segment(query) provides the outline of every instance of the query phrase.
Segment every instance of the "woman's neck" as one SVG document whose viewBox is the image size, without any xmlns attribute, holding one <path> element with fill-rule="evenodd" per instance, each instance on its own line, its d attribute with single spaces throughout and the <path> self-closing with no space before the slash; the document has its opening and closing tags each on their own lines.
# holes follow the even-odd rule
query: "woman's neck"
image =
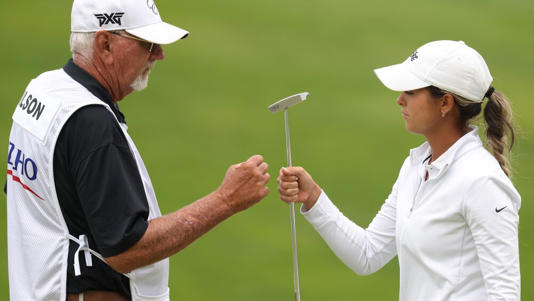
<svg viewBox="0 0 534 301">
<path fill-rule="evenodd" d="M 458 127 L 442 127 L 432 133 L 425 136 L 430 146 L 432 152 L 429 164 L 437 159 L 444 153 L 457 141 L 464 135 L 469 132 L 469 128 L 462 129 Z"/>
</svg>

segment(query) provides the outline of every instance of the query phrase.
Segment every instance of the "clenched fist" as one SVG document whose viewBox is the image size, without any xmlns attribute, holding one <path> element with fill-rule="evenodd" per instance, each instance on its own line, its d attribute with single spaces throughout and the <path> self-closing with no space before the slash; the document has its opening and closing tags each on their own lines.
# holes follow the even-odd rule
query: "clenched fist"
<svg viewBox="0 0 534 301">
<path fill-rule="evenodd" d="M 245 162 L 230 166 L 224 178 L 222 183 L 217 192 L 234 213 L 248 208 L 258 202 L 268 194 L 270 190 L 265 186 L 271 177 L 267 172 L 268 168 L 268 164 L 263 161 L 263 157 L 259 155 L 254 155 Z"/>
<path fill-rule="evenodd" d="M 311 209 L 316 202 L 320 195 L 322 190 L 314 181 L 309 173 L 307 173 L 305 169 L 301 167 L 287 167 L 281 169 L 277 181 L 279 185 L 278 190 L 280 194 L 280 199 L 288 203 L 293 202 L 304 203 L 304 209 L 307 210 Z"/>
</svg>

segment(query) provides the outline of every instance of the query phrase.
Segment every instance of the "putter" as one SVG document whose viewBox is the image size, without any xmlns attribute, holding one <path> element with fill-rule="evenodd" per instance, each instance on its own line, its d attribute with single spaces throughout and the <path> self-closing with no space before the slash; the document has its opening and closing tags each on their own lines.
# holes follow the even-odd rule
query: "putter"
<svg viewBox="0 0 534 301">
<path fill-rule="evenodd" d="M 271 105 L 268 109 L 273 113 L 284 110 L 285 131 L 286 143 L 286 149 L 287 165 L 288 167 L 292 166 L 291 151 L 290 139 L 288 109 L 289 107 L 304 101 L 309 94 L 307 91 L 302 93 L 296 94 L 283 99 Z M 299 275 L 298 270 L 297 238 L 296 235 L 295 210 L 294 202 L 290 202 L 290 219 L 292 239 L 292 250 L 294 285 L 295 300 L 300 301 Z"/>
</svg>

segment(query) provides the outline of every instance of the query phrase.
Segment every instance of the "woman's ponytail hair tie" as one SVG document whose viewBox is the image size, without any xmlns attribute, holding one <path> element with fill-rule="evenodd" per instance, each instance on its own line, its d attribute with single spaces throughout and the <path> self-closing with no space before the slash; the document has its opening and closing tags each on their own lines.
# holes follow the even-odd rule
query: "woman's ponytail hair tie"
<svg viewBox="0 0 534 301">
<path fill-rule="evenodd" d="M 496 89 L 492 86 L 490 86 L 490 87 L 487 92 L 486 91 L 485 97 L 489 99 L 491 98 L 491 96 L 495 90 Z"/>
</svg>

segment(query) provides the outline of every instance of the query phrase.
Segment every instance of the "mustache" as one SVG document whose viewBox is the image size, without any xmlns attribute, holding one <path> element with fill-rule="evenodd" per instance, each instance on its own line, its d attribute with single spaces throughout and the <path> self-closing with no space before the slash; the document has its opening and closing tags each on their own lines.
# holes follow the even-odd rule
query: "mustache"
<svg viewBox="0 0 534 301">
<path fill-rule="evenodd" d="M 144 75 L 145 75 L 145 76 L 150 74 L 155 65 L 155 61 L 151 61 L 153 62 L 147 62 L 143 69 L 144 70 L 140 73 Z"/>
<path fill-rule="evenodd" d="M 150 61 L 146 63 L 145 69 L 148 69 L 150 72 L 154 67 L 156 62 L 155 61 L 151 61 L 150 63 Z"/>
</svg>

